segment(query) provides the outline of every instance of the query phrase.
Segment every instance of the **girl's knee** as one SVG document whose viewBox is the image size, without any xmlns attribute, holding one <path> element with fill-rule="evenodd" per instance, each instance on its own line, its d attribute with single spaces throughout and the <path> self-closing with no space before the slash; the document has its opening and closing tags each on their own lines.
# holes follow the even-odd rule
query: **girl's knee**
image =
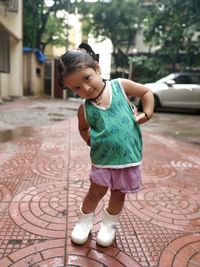
<svg viewBox="0 0 200 267">
<path fill-rule="evenodd" d="M 127 195 L 119 190 L 111 190 L 111 198 L 116 200 L 117 201 L 123 201 L 125 198 L 126 196 Z"/>
<path fill-rule="evenodd" d="M 88 192 L 87 197 L 88 195 L 88 198 L 92 201 L 99 199 L 100 199 L 106 194 L 107 190 L 107 188 L 99 186 L 92 186 Z"/>
<path fill-rule="evenodd" d="M 88 197 L 89 201 L 94 202 L 101 199 L 101 198 L 105 195 L 99 192 L 89 191 L 87 195 L 87 199 Z"/>
</svg>

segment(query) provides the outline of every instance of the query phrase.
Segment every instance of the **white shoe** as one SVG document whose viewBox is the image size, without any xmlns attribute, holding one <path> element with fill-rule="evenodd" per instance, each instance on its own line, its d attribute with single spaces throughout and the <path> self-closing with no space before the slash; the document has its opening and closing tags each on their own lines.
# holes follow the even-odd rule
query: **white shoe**
<svg viewBox="0 0 200 267">
<path fill-rule="evenodd" d="M 99 231 L 97 235 L 97 244 L 104 247 L 108 247 L 108 246 L 112 245 L 115 239 L 115 236 L 117 228 L 117 224 L 119 220 L 119 216 L 120 214 L 115 215 L 111 215 L 107 212 L 106 208 L 103 212 L 103 221 L 101 224 L 100 230 Z"/>
<path fill-rule="evenodd" d="M 79 216 L 79 220 L 76 224 L 71 234 L 71 241 L 76 244 L 79 245 L 81 245 L 85 243 L 88 239 L 88 237 L 93 225 L 94 216 L 94 212 L 88 214 L 84 214 L 80 208 Z"/>
</svg>

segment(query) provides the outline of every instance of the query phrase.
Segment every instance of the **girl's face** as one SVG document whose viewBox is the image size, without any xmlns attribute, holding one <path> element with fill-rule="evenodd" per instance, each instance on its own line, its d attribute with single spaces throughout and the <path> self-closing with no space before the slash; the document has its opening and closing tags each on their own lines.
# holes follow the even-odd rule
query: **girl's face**
<svg viewBox="0 0 200 267">
<path fill-rule="evenodd" d="M 64 85 L 72 90 L 83 99 L 93 99 L 97 97 L 101 91 L 103 86 L 104 86 L 104 83 L 101 76 L 99 65 L 97 65 L 95 69 L 87 67 L 76 71 L 64 78 Z"/>
</svg>

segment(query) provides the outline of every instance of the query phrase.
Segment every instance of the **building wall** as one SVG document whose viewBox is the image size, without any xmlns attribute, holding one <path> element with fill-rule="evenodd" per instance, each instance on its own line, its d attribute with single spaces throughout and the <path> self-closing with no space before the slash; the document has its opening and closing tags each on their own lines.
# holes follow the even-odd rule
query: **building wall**
<svg viewBox="0 0 200 267">
<path fill-rule="evenodd" d="M 88 40 L 88 42 L 91 46 L 95 53 L 99 55 L 99 64 L 101 69 L 102 77 L 105 79 L 110 79 L 111 67 L 112 48 L 112 44 L 110 40 L 108 38 L 103 41 L 99 41 L 90 36 Z"/>
<path fill-rule="evenodd" d="M 74 49 L 78 47 L 78 46 L 82 41 L 82 24 L 80 20 L 80 16 L 78 13 L 74 14 L 69 14 L 65 12 L 63 13 L 66 18 L 66 23 L 70 26 L 68 30 L 68 32 L 66 36 L 66 46 L 60 47 L 53 46 L 51 45 L 47 45 L 45 49 L 45 54 L 48 58 L 48 62 L 46 62 L 47 65 L 46 65 L 46 69 L 50 67 L 50 66 L 47 66 L 48 65 L 51 65 L 51 72 L 50 75 L 48 70 L 48 73 L 44 73 L 45 77 L 45 84 L 46 88 L 44 88 L 44 92 L 51 95 L 52 97 L 61 98 L 66 98 L 67 94 L 66 91 L 61 89 L 59 83 L 58 85 L 56 74 L 57 76 L 56 68 L 55 70 L 56 59 L 62 55 L 68 50 Z M 50 87 L 51 84 L 51 89 Z"/>
<path fill-rule="evenodd" d="M 45 49 L 45 55 L 46 55 L 48 59 L 53 59 L 59 57 L 67 51 L 65 50 L 69 50 L 77 48 L 78 46 L 82 41 L 82 25 L 79 14 L 68 14 L 67 11 L 65 15 L 66 17 L 68 16 L 66 23 L 69 24 L 69 29 L 66 38 L 66 46 L 60 47 L 53 46 L 51 45 L 47 45 Z M 67 48 L 67 43 L 69 44 Z M 67 41 L 68 38 L 68 43 Z"/>
<path fill-rule="evenodd" d="M 44 94 L 44 64 L 39 63 L 35 55 L 36 54 L 32 54 L 32 63 L 33 61 L 31 74 L 32 88 L 33 94 L 36 95 Z"/>
<path fill-rule="evenodd" d="M 68 22 L 70 26 L 70 30 L 69 28 L 68 33 L 69 46 L 68 48 L 69 50 L 74 49 L 78 47 L 82 41 L 82 27 L 81 16 L 77 13 L 75 14 L 70 14 L 69 17 Z"/>
<path fill-rule="evenodd" d="M 22 65 L 22 42 L 17 42 L 12 38 L 11 37 L 10 44 L 10 57 L 11 65 L 10 82 L 10 86 L 9 95 L 13 96 L 21 96 L 23 95 L 22 78 L 23 77 L 22 70 L 23 70 Z"/>
<path fill-rule="evenodd" d="M 49 60 L 52 59 L 56 58 L 54 57 L 59 57 L 66 52 L 66 47 L 58 47 L 50 45 L 47 45 L 45 49 L 45 54 Z"/>
<path fill-rule="evenodd" d="M 0 17 L 0 21 L 10 33 L 12 35 L 17 39 L 20 40 L 22 39 L 22 10 L 23 2 L 22 0 L 18 0 L 18 12 L 7 12 L 7 11 L 2 14 L 4 12 L 2 12 Z"/>
<path fill-rule="evenodd" d="M 0 19 L 0 24 L 9 35 L 10 63 L 10 73 L 0 73 L 0 98 L 5 99 L 11 96 L 23 96 L 22 75 L 23 77 L 22 70 L 22 10 L 23 0 L 18 0 L 18 12 L 8 12 L 3 10 L 1 0 L 0 2 L 1 6 Z"/>
<path fill-rule="evenodd" d="M 24 53 L 23 58 L 23 67 L 24 71 L 23 76 L 23 81 L 24 95 L 40 95 L 44 93 L 44 64 L 39 63 L 35 55 L 34 51 L 26 53 Z"/>
</svg>

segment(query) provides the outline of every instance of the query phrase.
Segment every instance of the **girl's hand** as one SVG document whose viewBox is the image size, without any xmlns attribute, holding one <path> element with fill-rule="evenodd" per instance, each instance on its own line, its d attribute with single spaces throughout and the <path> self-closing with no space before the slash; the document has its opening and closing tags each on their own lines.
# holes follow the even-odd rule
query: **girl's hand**
<svg viewBox="0 0 200 267">
<path fill-rule="evenodd" d="M 136 118 L 136 122 L 139 124 L 142 124 L 146 122 L 150 119 L 147 114 L 146 112 L 142 112 L 142 113 L 136 115 L 135 113 Z"/>
<path fill-rule="evenodd" d="M 138 112 L 137 108 L 133 103 L 132 106 L 133 112 L 135 116 L 136 118 L 138 116 Z"/>
</svg>

